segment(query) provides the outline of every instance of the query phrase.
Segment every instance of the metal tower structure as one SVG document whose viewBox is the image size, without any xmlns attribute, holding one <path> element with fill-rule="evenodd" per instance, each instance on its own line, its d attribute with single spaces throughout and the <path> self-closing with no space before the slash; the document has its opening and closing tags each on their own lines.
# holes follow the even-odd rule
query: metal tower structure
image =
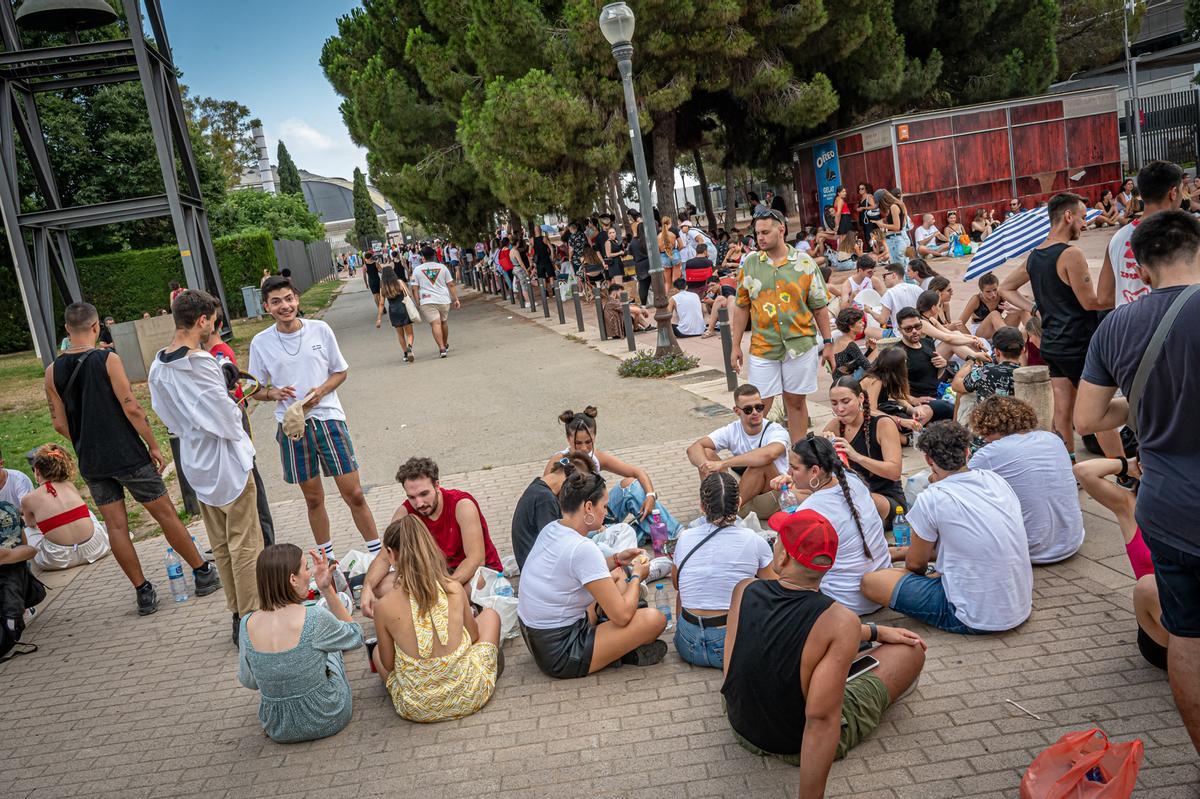
<svg viewBox="0 0 1200 799">
<path fill-rule="evenodd" d="M 164 216 L 172 219 L 187 286 L 207 291 L 218 298 L 228 320 L 226 299 L 210 235 L 205 207 L 161 6 L 159 0 L 121 0 L 128 38 L 30 49 L 22 48 L 18 23 L 37 30 L 70 30 L 82 19 L 68 0 L 26 0 L 15 14 L 12 0 L 0 0 L 0 124 L 0 214 L 13 258 L 36 352 L 47 365 L 54 359 L 57 339 L 51 288 L 56 285 L 65 303 L 83 300 L 69 235 L 70 230 Z M 61 200 L 37 111 L 36 94 L 132 81 L 141 82 L 164 186 L 163 194 L 66 207 Z M 18 143 L 26 155 L 44 208 L 34 211 L 23 210 L 17 159 Z M 91 20 L 91 28 L 117 19 Z M 35 15 L 31 8 L 44 5 L 48 10 Z"/>
</svg>

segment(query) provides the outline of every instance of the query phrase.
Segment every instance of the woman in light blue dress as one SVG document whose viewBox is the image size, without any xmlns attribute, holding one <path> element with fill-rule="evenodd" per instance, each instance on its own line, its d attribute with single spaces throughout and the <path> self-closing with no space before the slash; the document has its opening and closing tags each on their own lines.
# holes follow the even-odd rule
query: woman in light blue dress
<svg viewBox="0 0 1200 799">
<path fill-rule="evenodd" d="M 244 686 L 261 692 L 259 717 L 267 736 L 280 743 L 314 740 L 335 734 L 346 726 L 352 714 L 352 695 L 344 669 L 343 652 L 363 645 L 363 635 L 332 586 L 332 570 L 319 550 L 310 550 L 313 566 L 311 573 L 329 608 L 301 604 L 308 591 L 310 572 L 305 554 L 294 544 L 277 544 L 264 548 L 258 559 L 256 569 L 260 609 L 241 618 L 238 678 Z"/>
</svg>

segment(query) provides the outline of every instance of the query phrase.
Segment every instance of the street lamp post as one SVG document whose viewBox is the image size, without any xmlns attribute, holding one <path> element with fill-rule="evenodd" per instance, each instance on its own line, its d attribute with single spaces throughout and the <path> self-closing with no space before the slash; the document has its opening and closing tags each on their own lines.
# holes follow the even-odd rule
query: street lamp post
<svg viewBox="0 0 1200 799">
<path fill-rule="evenodd" d="M 601 32 L 610 44 L 622 80 L 643 225 L 650 267 L 651 285 L 654 294 L 655 318 L 657 325 L 657 337 L 656 356 L 682 353 L 673 333 L 661 258 L 657 243 L 657 227 L 654 217 L 637 107 L 632 78 L 632 63 L 633 47 L 631 41 L 635 25 L 635 16 L 631 8 L 623 1 L 603 6 L 599 19 Z"/>
</svg>

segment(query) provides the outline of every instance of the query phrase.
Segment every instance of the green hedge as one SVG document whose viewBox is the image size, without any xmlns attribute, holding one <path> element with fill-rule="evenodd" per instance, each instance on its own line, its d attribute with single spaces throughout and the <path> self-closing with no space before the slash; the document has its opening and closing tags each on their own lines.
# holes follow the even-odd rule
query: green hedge
<svg viewBox="0 0 1200 799">
<path fill-rule="evenodd" d="M 84 297 L 96 306 L 101 316 L 112 316 L 119 322 L 140 318 L 145 311 L 155 314 L 169 303 L 169 282 L 174 280 L 186 286 L 181 258 L 175 246 L 152 249 L 121 252 L 78 259 L 77 265 Z M 264 269 L 274 272 L 277 266 L 272 238 L 265 230 L 216 238 L 213 243 L 231 313 L 239 314 L 244 311 L 239 289 L 247 285 L 258 286 Z M 32 346 L 15 275 L 11 268 L 0 271 L 0 336 L 0 353 L 28 349 Z M 60 302 L 56 299 L 56 316 L 61 316 Z"/>
</svg>

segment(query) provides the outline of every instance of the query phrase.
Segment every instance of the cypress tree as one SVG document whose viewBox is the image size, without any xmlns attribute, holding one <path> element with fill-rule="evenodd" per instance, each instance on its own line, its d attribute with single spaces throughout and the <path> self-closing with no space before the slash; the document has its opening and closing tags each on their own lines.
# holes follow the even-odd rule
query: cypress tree
<svg viewBox="0 0 1200 799">
<path fill-rule="evenodd" d="M 278 144 L 277 153 L 279 187 L 280 193 L 302 195 L 301 181 L 296 165 L 292 159 L 282 139 Z"/>
</svg>

